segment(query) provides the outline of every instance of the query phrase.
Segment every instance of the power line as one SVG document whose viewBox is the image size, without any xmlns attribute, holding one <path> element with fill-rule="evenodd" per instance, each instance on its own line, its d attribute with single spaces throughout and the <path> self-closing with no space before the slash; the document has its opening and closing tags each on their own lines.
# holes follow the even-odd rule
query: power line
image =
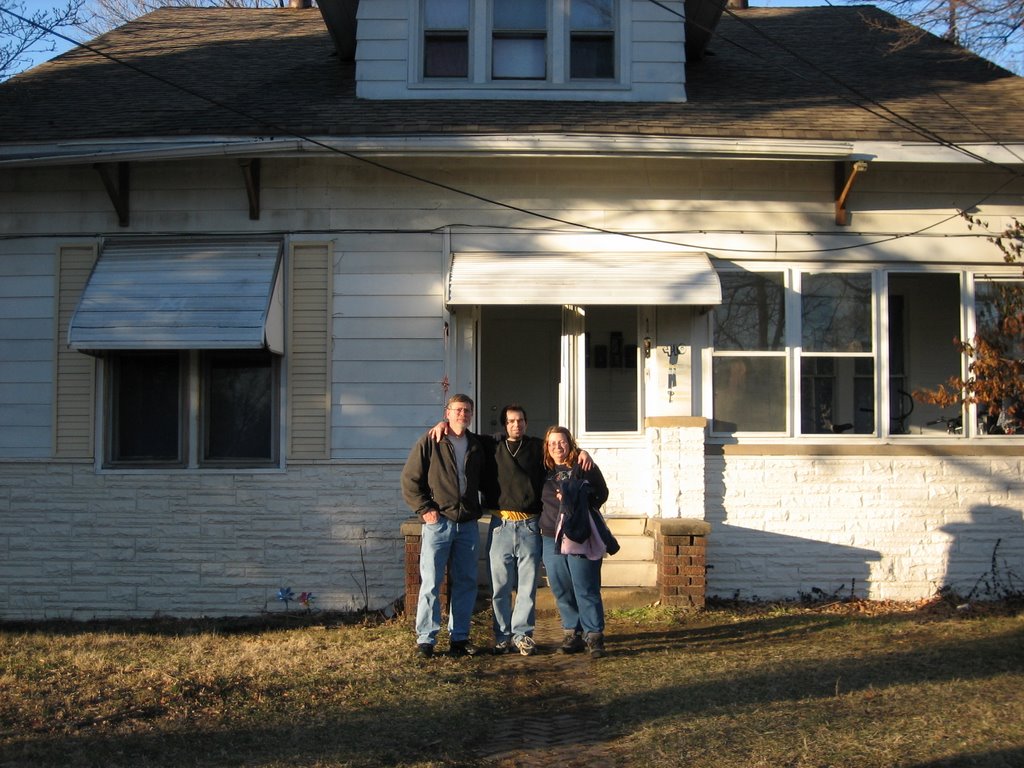
<svg viewBox="0 0 1024 768">
<path fill-rule="evenodd" d="M 290 136 L 332 153 L 395 175 L 475 200 L 482 203 L 575 229 L 601 234 L 626 237 L 660 244 L 702 250 L 704 246 L 640 234 L 634 231 L 617 231 L 578 222 L 512 204 L 388 165 L 379 161 L 335 147 L 245 110 L 231 105 L 145 69 L 85 43 L 79 43 L 57 31 L 0 6 L 0 11 L 114 63 L 219 108 L 261 125 L 273 132 Z M 717 252 L 795 254 L 837 252 L 876 245 L 922 234 L 960 216 L 960 211 L 910 233 L 897 234 L 854 244 L 824 249 L 787 250 L 716 247 Z M 933 142 L 955 149 L 983 161 L 991 162 L 951 143 L 929 138 Z M 973 204 L 978 205 L 1005 188 L 1011 179 Z M 680 18 L 685 17 L 657 0 L 648 1 Z M 737 46 L 758 58 L 762 57 L 743 46 Z M 767 40 L 774 43 L 771 38 L 760 33 Z M 814 63 L 806 62 L 808 66 L 815 67 Z M 864 107 L 846 98 L 860 108 Z M 704 27 L 706 31 L 721 35 Z"/>
</svg>

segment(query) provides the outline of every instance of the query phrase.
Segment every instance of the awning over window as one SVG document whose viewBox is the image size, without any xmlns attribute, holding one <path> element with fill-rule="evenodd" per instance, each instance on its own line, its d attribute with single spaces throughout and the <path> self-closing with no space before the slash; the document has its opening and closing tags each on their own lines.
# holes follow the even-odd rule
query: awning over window
<svg viewBox="0 0 1024 768">
<path fill-rule="evenodd" d="M 208 239 L 204 240 L 109 240 L 102 249 L 67 331 L 69 346 L 80 351 L 200 349 L 268 349 L 277 353 L 283 353 L 283 312 L 281 292 L 281 265 L 282 243 L 279 239 L 255 240 Z"/>
<path fill-rule="evenodd" d="M 459 252 L 453 255 L 447 303 L 454 305 L 527 304 L 565 305 L 715 305 L 721 303 L 721 289 L 718 277 L 705 253 L 690 251 L 659 252 L 533 253 Z"/>
</svg>

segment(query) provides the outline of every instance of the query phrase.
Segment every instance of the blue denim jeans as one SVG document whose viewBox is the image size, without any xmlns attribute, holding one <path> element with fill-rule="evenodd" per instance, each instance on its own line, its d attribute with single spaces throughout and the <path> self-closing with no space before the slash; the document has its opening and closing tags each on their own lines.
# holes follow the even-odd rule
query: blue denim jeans
<svg viewBox="0 0 1024 768">
<path fill-rule="evenodd" d="M 421 583 L 417 607 L 416 624 L 417 644 L 435 644 L 441 624 L 440 586 L 448 567 L 449 573 L 450 612 L 448 625 L 450 641 L 463 641 L 469 638 L 471 619 L 477 593 L 477 544 L 479 535 L 477 521 L 455 523 L 442 516 L 436 524 L 424 524 L 422 528 L 420 559 L 420 575 Z"/>
<path fill-rule="evenodd" d="M 496 642 L 533 635 L 536 618 L 535 612 L 536 582 L 541 560 L 541 538 L 538 517 L 520 521 L 504 521 L 495 513 L 492 518 L 488 533 L 489 568 L 492 589 L 493 629 Z M 512 591 L 517 592 L 513 609 Z"/>
<path fill-rule="evenodd" d="M 561 554 L 557 551 L 554 537 L 543 536 L 543 559 L 548 580 L 565 630 L 581 630 L 585 633 L 603 632 L 605 624 L 604 610 L 601 595 L 601 560 L 592 561 L 582 556 Z"/>
</svg>

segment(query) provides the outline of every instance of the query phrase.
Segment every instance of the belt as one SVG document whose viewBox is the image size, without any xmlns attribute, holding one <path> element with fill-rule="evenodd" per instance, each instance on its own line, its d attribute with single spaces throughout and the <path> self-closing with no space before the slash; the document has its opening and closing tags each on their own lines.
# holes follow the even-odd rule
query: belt
<svg viewBox="0 0 1024 768">
<path fill-rule="evenodd" d="M 499 510 L 498 514 L 503 521 L 517 522 L 527 520 L 535 516 L 528 513 L 505 510 Z"/>
</svg>

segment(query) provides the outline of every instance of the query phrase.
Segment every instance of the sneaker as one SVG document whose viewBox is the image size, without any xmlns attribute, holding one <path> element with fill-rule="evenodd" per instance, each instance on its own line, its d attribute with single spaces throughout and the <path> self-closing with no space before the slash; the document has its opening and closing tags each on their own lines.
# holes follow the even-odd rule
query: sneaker
<svg viewBox="0 0 1024 768">
<path fill-rule="evenodd" d="M 523 635 L 525 636 L 517 637 L 513 641 L 515 646 L 523 656 L 532 656 L 536 651 L 536 643 L 532 637 Z"/>
<path fill-rule="evenodd" d="M 472 657 L 476 656 L 481 652 L 478 648 L 474 646 L 467 640 L 461 641 L 453 641 L 450 643 L 449 654 L 452 657 Z"/>
<path fill-rule="evenodd" d="M 565 630 L 563 640 L 558 652 L 565 654 L 572 654 L 581 652 L 587 647 L 582 635 L 579 631 Z"/>
<path fill-rule="evenodd" d="M 604 641 L 602 633 L 595 632 L 587 634 L 586 643 L 592 658 L 600 658 L 605 656 Z"/>
<path fill-rule="evenodd" d="M 512 645 L 510 640 L 502 640 L 496 642 L 492 650 L 493 655 L 502 655 L 507 654 L 511 651 Z"/>
<path fill-rule="evenodd" d="M 434 647 L 431 643 L 421 643 L 417 645 L 417 653 L 420 658 L 428 659 L 433 657 Z"/>
</svg>

